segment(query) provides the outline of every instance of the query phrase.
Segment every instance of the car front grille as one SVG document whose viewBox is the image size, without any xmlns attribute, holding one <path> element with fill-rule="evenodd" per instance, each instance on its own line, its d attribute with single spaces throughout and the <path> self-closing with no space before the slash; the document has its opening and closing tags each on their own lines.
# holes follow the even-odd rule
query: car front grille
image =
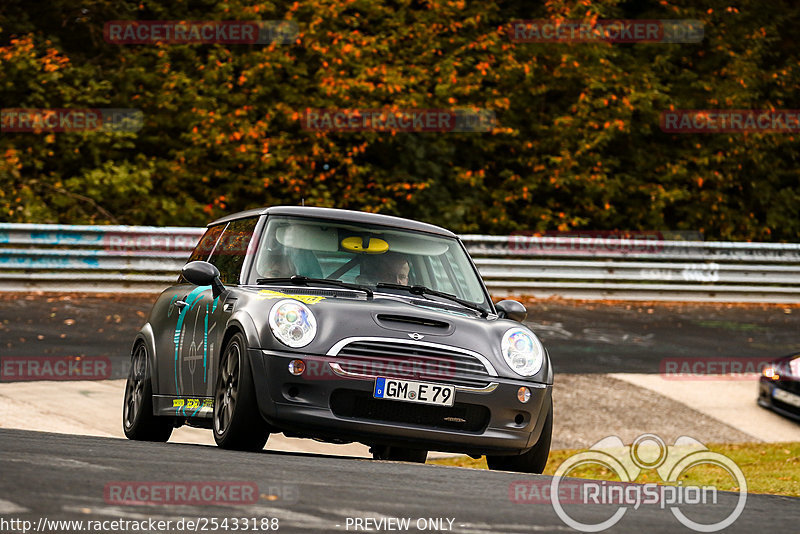
<svg viewBox="0 0 800 534">
<path fill-rule="evenodd" d="M 486 365 L 474 355 L 451 348 L 434 344 L 391 339 L 362 339 L 349 342 L 331 355 L 345 373 L 371 377 L 379 376 L 444 383 L 473 388 L 485 388 L 491 383 L 492 375 Z"/>
<path fill-rule="evenodd" d="M 398 423 L 434 429 L 455 430 L 480 433 L 487 427 L 490 419 L 490 410 L 484 406 L 461 403 L 456 403 L 451 407 L 416 404 L 392 400 L 376 399 L 368 392 L 340 389 L 333 392 L 330 399 L 331 410 L 337 417 L 391 423 Z"/>
</svg>

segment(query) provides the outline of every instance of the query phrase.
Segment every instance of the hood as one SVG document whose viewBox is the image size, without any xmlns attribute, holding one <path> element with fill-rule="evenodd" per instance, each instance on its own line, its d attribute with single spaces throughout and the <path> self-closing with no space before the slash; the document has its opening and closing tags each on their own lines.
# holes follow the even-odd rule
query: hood
<svg viewBox="0 0 800 534">
<path fill-rule="evenodd" d="M 499 376 L 518 380 L 522 378 L 509 369 L 501 352 L 502 335 L 510 328 L 521 327 L 536 335 L 520 323 L 493 315 L 483 318 L 469 309 L 447 303 L 417 297 L 376 292 L 372 298 L 366 298 L 365 293 L 334 289 L 271 286 L 262 288 L 248 288 L 241 290 L 246 296 L 246 308 L 260 330 L 261 349 L 291 351 L 311 355 L 325 355 L 338 343 L 347 338 L 387 338 L 444 345 L 480 354 L 490 362 Z M 316 317 L 318 331 L 314 339 L 308 346 L 297 349 L 289 348 L 275 338 L 268 324 L 269 312 L 276 303 L 286 298 L 304 302 Z M 546 358 L 541 370 L 532 380 L 548 376 L 549 363 Z"/>
</svg>

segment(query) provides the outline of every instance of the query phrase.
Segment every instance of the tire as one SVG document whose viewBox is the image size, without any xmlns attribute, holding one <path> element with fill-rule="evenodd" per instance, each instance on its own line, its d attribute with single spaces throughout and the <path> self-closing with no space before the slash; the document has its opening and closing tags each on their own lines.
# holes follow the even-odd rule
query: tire
<svg viewBox="0 0 800 534">
<path fill-rule="evenodd" d="M 426 463 L 428 451 L 425 450 L 391 446 L 374 446 L 371 450 L 373 454 L 373 459 L 378 460 L 383 460 L 398 461 L 416 463 Z"/>
<path fill-rule="evenodd" d="M 153 415 L 152 387 L 149 370 L 149 360 L 146 345 L 139 342 L 135 347 L 132 355 L 130 372 L 127 379 L 123 402 L 123 429 L 127 438 L 133 440 L 160 442 L 167 442 L 174 428 L 173 419 L 169 417 L 157 416 Z"/>
<path fill-rule="evenodd" d="M 247 348 L 246 342 L 242 333 L 236 333 L 231 338 L 223 350 L 216 382 L 213 411 L 213 429 L 215 441 L 220 448 L 244 451 L 260 451 L 267 442 L 271 430 L 260 414 L 258 408 L 254 385 L 249 361 L 246 356 Z"/>
<path fill-rule="evenodd" d="M 539 474 L 543 472 L 546 465 L 549 454 L 552 436 L 553 408 L 552 399 L 551 399 L 547 415 L 538 441 L 531 449 L 521 455 L 501 456 L 486 456 L 488 466 L 490 470 L 512 471 L 515 472 Z"/>
</svg>

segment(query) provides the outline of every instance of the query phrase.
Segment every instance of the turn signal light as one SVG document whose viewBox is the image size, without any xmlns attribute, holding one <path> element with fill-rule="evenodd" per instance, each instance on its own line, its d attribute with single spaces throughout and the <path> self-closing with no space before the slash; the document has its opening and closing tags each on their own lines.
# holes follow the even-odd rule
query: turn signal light
<svg viewBox="0 0 800 534">
<path fill-rule="evenodd" d="M 288 369 L 291 374 L 297 376 L 302 375 L 306 368 L 306 366 L 303 360 L 296 359 L 290 361 L 288 365 Z"/>
<path fill-rule="evenodd" d="M 764 377 L 769 378 L 773 380 L 777 380 L 781 377 L 780 376 L 776 371 L 774 367 L 770 366 L 764 368 L 762 372 Z"/>
</svg>

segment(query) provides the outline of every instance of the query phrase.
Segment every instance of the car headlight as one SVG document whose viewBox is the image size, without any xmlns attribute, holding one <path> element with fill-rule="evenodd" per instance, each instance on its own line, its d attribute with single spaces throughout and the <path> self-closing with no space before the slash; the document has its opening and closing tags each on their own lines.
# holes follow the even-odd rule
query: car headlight
<svg viewBox="0 0 800 534">
<path fill-rule="evenodd" d="M 541 343 L 535 335 L 524 329 L 518 327 L 509 329 L 503 336 L 501 346 L 503 355 L 508 365 L 513 371 L 522 376 L 533 376 L 541 369 L 544 357 L 544 349 Z"/>
<path fill-rule="evenodd" d="M 301 302 L 290 299 L 278 301 L 271 309 L 269 315 L 269 324 L 275 337 L 283 343 L 290 347 L 297 348 L 308 345 L 315 337 L 317 330 L 317 323 L 315 317 L 309 308 Z"/>
<path fill-rule="evenodd" d="M 797 357 L 789 361 L 789 375 L 800 379 L 800 357 Z"/>
</svg>

